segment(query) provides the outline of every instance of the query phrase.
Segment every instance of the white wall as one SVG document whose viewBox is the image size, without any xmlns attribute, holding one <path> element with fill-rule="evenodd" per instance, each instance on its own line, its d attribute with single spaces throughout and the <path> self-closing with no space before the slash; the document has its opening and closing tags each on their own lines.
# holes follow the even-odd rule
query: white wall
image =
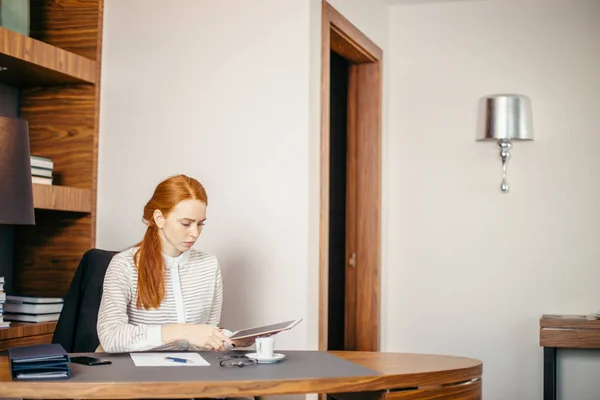
<svg viewBox="0 0 600 400">
<path fill-rule="evenodd" d="M 305 317 L 306 324 L 280 336 L 283 347 L 316 348 L 318 335 L 318 268 L 321 0 L 268 0 L 252 1 L 178 0 L 169 4 L 156 0 L 106 0 L 105 6 L 100 146 L 97 245 L 102 248 L 120 249 L 140 240 L 144 227 L 140 222 L 142 209 L 158 181 L 169 175 L 183 172 L 196 177 L 206 184 L 209 195 L 208 223 L 197 248 L 216 253 L 222 264 L 226 288 L 223 325 L 236 327 L 269 322 L 277 318 Z M 369 2 L 337 0 L 332 4 L 385 50 L 387 36 L 387 4 L 381 0 Z"/>
<path fill-rule="evenodd" d="M 484 361 L 484 398 L 488 400 L 514 399 L 531 400 L 542 399 L 542 350 L 539 346 L 539 317 L 544 313 L 586 313 L 600 310 L 600 245 L 600 182 L 597 178 L 600 167 L 600 2 L 593 0 L 494 0 L 391 7 L 389 53 L 391 59 L 389 119 L 389 215 L 384 287 L 389 307 L 384 315 L 384 350 L 454 354 L 476 357 Z M 507 173 L 512 192 L 506 196 L 499 191 L 501 167 L 495 144 L 475 142 L 476 113 L 478 97 L 495 92 L 521 92 L 532 98 L 536 141 L 515 144 Z M 600 390 L 598 360 L 594 369 L 585 371 L 590 355 L 564 351 L 559 374 L 562 399 L 595 400 Z"/>
<path fill-rule="evenodd" d="M 159 0 L 107 0 L 105 4 L 98 204 L 98 247 L 121 250 L 143 236 L 142 209 L 157 183 L 171 174 L 186 173 L 205 183 L 209 197 L 208 222 L 196 248 L 216 254 L 221 262 L 226 290 L 222 325 L 233 329 L 307 315 L 307 292 L 309 116 L 309 3 L 305 1 L 260 0 L 252 1 L 181 0 L 166 2 Z M 306 347 L 307 325 L 303 324 L 291 331 L 278 336 L 278 345 L 285 348 L 302 348 Z"/>
<path fill-rule="evenodd" d="M 326 0 L 331 5 L 375 43 L 385 51 L 388 40 L 388 19 L 389 8 L 386 0 Z"/>
<path fill-rule="evenodd" d="M 388 28 L 384 1 L 332 0 L 333 5 L 384 49 L 383 292 L 382 350 L 466 355 L 484 360 L 485 399 L 541 399 L 543 354 L 538 345 L 538 318 L 543 312 L 579 313 L 600 310 L 598 255 L 600 181 L 593 179 L 599 168 L 600 50 L 600 3 L 594 0 L 524 0 L 517 2 L 494 0 L 390 7 Z M 308 322 L 277 339 L 286 348 L 315 348 L 317 264 L 320 49 L 320 0 L 252 1 L 178 0 L 168 6 L 157 0 L 106 0 L 101 129 L 98 246 L 121 249 L 142 236 L 141 209 L 159 179 L 183 171 L 204 181 L 210 195 L 209 222 L 198 248 L 216 253 L 222 262 L 227 289 L 223 323 L 236 327 L 301 314 Z M 528 94 L 533 100 L 536 141 L 515 144 L 509 172 L 512 194 L 499 193 L 500 164 L 494 144 L 474 142 L 477 98 L 488 93 L 513 91 Z M 600 389 L 590 353 L 563 352 L 559 374 L 562 398 L 588 400 Z"/>
</svg>

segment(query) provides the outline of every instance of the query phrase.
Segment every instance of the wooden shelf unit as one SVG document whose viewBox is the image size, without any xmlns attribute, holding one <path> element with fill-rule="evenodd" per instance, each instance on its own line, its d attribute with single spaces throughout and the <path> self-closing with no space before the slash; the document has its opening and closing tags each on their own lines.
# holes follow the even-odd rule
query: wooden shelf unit
<svg viewBox="0 0 600 400">
<path fill-rule="evenodd" d="M 14 261 L 12 290 L 9 294 L 57 297 L 64 297 L 83 254 L 95 246 L 98 137 L 103 0 L 30 0 L 30 37 L 0 27 L 0 66 L 7 69 L 0 72 L 0 83 L 19 88 L 19 117 L 28 121 L 31 155 L 52 158 L 54 165 L 53 173 L 58 177 L 59 185 L 33 184 L 36 224 L 32 226 L 14 226 Z M 10 328 L 0 331 L 0 350 L 16 346 L 50 342 L 57 322 L 35 324 L 12 322 Z"/>
</svg>

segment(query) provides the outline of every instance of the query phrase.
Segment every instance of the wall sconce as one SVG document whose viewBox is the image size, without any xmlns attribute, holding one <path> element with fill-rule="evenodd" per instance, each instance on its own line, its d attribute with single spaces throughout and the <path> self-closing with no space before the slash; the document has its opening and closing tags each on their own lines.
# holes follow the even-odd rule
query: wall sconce
<svg viewBox="0 0 600 400">
<path fill-rule="evenodd" d="M 479 106 L 477 141 L 496 140 L 500 149 L 500 154 L 502 162 L 503 176 L 501 186 L 501 190 L 505 193 L 509 193 L 509 186 L 506 179 L 507 163 L 510 157 L 511 141 L 520 140 L 534 140 L 531 104 L 530 99 L 524 95 L 512 94 L 498 94 L 484 97 L 480 99 Z"/>
</svg>

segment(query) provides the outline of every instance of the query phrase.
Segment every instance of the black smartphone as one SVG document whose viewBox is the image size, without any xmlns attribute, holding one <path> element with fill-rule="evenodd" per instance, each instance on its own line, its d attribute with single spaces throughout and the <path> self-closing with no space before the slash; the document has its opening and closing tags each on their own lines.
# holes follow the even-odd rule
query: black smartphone
<svg viewBox="0 0 600 400">
<path fill-rule="evenodd" d="M 71 362 L 74 363 L 91 366 L 104 365 L 111 364 L 111 360 L 105 360 L 97 358 L 85 356 L 74 356 L 76 357 L 71 357 Z"/>
</svg>

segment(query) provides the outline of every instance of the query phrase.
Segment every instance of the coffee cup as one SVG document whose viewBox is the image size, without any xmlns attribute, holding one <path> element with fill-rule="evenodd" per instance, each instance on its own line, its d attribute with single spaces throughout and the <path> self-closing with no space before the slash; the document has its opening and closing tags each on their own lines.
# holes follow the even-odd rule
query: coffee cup
<svg viewBox="0 0 600 400">
<path fill-rule="evenodd" d="M 274 338 L 270 337 L 264 338 L 257 338 L 255 341 L 256 352 L 260 358 L 268 358 L 273 357 L 274 347 Z"/>
</svg>

